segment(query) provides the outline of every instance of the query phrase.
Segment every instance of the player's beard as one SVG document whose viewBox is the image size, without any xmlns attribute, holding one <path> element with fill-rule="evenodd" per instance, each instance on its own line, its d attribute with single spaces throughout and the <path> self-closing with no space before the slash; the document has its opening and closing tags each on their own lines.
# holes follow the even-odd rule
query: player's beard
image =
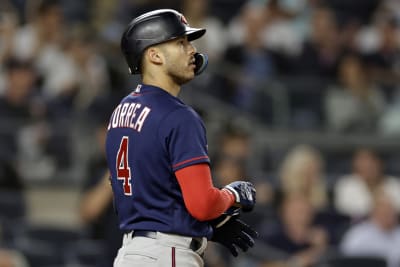
<svg viewBox="0 0 400 267">
<path fill-rule="evenodd" d="M 182 85 L 188 82 L 194 78 L 192 77 L 190 77 L 190 78 L 179 73 L 178 74 L 171 72 L 169 72 L 169 75 L 176 84 L 181 85 Z"/>
<path fill-rule="evenodd" d="M 170 57 L 167 54 L 166 58 L 168 63 L 167 68 L 167 73 L 176 84 L 181 85 L 182 85 L 188 82 L 194 78 L 194 72 L 190 70 L 189 63 L 183 63 L 183 64 L 177 61 L 175 61 Z"/>
</svg>

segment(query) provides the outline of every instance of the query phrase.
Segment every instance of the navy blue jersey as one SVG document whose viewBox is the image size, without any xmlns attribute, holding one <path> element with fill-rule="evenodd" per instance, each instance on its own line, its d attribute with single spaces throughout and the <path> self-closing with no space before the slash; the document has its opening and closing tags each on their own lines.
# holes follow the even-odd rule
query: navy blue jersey
<svg viewBox="0 0 400 267">
<path fill-rule="evenodd" d="M 106 142 L 106 149 L 108 165 L 111 173 L 111 182 L 114 194 L 114 201 L 122 230 L 151 230 L 188 236 L 199 237 L 210 237 L 212 233 L 211 228 L 208 223 L 198 221 L 189 214 L 185 206 L 181 190 L 174 172 L 189 165 L 200 163 L 209 162 L 205 129 L 203 122 L 196 112 L 177 98 L 160 88 L 146 85 L 138 85 L 135 91 L 123 99 L 114 111 L 110 119 Z"/>
</svg>

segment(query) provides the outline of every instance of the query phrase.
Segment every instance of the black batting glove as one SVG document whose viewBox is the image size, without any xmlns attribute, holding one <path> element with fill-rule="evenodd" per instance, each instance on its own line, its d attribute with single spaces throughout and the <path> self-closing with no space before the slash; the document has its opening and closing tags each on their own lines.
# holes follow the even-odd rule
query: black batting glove
<svg viewBox="0 0 400 267">
<path fill-rule="evenodd" d="M 256 202 L 256 190 L 253 184 L 249 182 L 241 181 L 236 181 L 225 186 L 224 188 L 228 190 L 234 194 L 235 198 L 235 204 L 239 205 L 242 209 L 244 212 L 248 212 L 252 210 L 253 209 Z"/>
<path fill-rule="evenodd" d="M 222 226 L 226 223 L 232 218 L 238 218 L 240 215 L 240 208 L 238 207 L 233 207 L 233 206 L 231 207 L 221 215 L 218 217 L 210 221 L 209 222 L 214 229 Z"/>
<path fill-rule="evenodd" d="M 251 247 L 253 247 L 255 242 L 254 239 L 258 237 L 258 233 L 254 230 L 248 225 L 242 221 L 238 219 L 238 214 L 230 217 L 227 221 L 225 213 L 218 218 L 210 222 L 213 227 L 214 232 L 211 241 L 213 241 L 221 244 L 230 250 L 231 254 L 236 257 L 238 256 L 238 248 L 245 252 Z M 221 225 L 220 221 L 226 221 Z M 215 226 L 220 225 L 219 228 Z"/>
</svg>

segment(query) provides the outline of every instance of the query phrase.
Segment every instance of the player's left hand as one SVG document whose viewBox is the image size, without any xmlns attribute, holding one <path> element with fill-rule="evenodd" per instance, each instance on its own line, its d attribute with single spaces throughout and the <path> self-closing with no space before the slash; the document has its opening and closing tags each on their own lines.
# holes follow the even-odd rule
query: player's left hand
<svg viewBox="0 0 400 267">
<path fill-rule="evenodd" d="M 235 197 L 235 206 L 239 206 L 244 212 L 248 212 L 252 210 L 253 210 L 254 206 L 256 203 L 256 191 L 255 187 L 252 183 L 245 181 L 235 181 L 225 186 L 224 189 L 226 189 L 230 191 Z"/>
<path fill-rule="evenodd" d="M 239 208 L 231 208 L 219 217 L 211 221 L 210 224 L 212 225 L 214 232 L 211 241 L 213 241 L 221 244 L 230 250 L 231 254 L 236 257 L 238 256 L 238 247 L 245 252 L 251 247 L 253 247 L 255 242 L 254 239 L 258 237 L 258 233 L 254 230 L 248 225 L 239 219 Z"/>
</svg>

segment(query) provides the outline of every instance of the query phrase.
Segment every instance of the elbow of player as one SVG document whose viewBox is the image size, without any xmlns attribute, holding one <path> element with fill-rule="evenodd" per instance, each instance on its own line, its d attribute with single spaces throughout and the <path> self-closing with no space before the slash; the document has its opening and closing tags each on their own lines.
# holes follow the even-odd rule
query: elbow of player
<svg viewBox="0 0 400 267">
<path fill-rule="evenodd" d="M 207 221 L 211 219 L 209 215 L 209 214 L 196 211 L 194 212 L 190 212 L 190 213 L 196 220 L 201 221 Z"/>
<path fill-rule="evenodd" d="M 207 221 L 210 220 L 209 216 L 207 214 L 195 213 L 190 214 L 197 220 L 203 222 L 203 221 Z"/>
<path fill-rule="evenodd" d="M 196 219 L 199 221 L 207 221 L 211 219 L 213 219 L 213 206 L 211 202 L 210 204 L 210 201 L 205 200 L 203 201 L 198 201 L 192 205 L 189 205 L 188 210 L 191 215 Z"/>
</svg>

